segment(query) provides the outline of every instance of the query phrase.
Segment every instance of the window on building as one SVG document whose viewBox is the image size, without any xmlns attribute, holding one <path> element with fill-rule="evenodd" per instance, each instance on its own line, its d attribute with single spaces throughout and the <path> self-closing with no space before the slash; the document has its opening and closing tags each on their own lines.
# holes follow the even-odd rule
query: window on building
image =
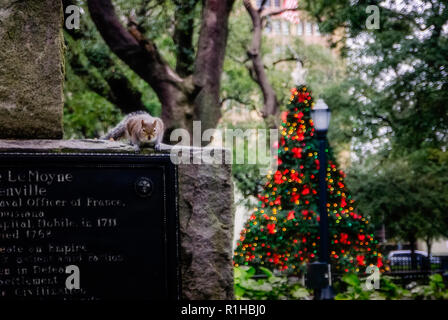
<svg viewBox="0 0 448 320">
<path fill-rule="evenodd" d="M 289 22 L 285 21 L 284 21 L 282 23 L 282 34 L 285 35 L 289 35 L 290 29 Z"/>
<path fill-rule="evenodd" d="M 299 22 L 297 25 L 297 35 L 299 36 L 303 36 L 303 22 Z"/>
<path fill-rule="evenodd" d="M 280 34 L 281 32 L 281 28 L 280 21 L 276 20 L 278 21 L 273 21 L 272 24 L 273 33 L 276 34 Z"/>
<path fill-rule="evenodd" d="M 320 35 L 320 32 L 318 24 L 316 23 L 314 26 L 314 31 L 316 35 Z"/>
<path fill-rule="evenodd" d="M 313 34 L 312 29 L 312 23 L 308 22 L 306 22 L 306 35 L 311 35 Z"/>
<path fill-rule="evenodd" d="M 261 6 L 262 0 L 257 0 L 256 3 L 257 8 L 260 8 Z"/>
<path fill-rule="evenodd" d="M 281 1 L 279 0 L 275 0 L 275 7 L 279 8 L 280 6 L 281 8 Z"/>
</svg>

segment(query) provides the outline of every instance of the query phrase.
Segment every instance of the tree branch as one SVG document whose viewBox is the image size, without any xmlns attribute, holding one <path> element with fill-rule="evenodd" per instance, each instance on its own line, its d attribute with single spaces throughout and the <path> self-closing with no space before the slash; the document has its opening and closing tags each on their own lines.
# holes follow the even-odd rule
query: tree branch
<svg viewBox="0 0 448 320">
<path fill-rule="evenodd" d="M 86 85 L 93 91 L 102 96 L 116 106 L 125 114 L 146 109 L 141 99 L 141 94 L 123 73 L 120 67 L 117 67 L 109 55 L 105 55 L 101 56 L 101 63 L 97 64 L 97 60 L 92 58 L 88 51 L 79 50 L 77 45 L 74 42 L 80 39 L 85 39 L 85 34 L 79 30 L 64 28 L 65 41 L 70 44 L 71 52 L 71 57 L 68 61 L 75 72 L 80 78 L 90 77 L 96 81 L 86 81 Z M 64 14 L 68 6 L 77 4 L 74 0 L 62 0 Z M 90 65 L 84 64 L 81 60 L 81 54 L 88 60 Z"/>
<path fill-rule="evenodd" d="M 172 130 L 176 128 L 182 128 L 191 129 L 190 120 L 192 117 L 192 110 L 189 96 L 193 90 L 192 80 L 187 78 L 183 79 L 175 73 L 163 59 L 160 55 L 155 45 L 150 41 L 145 38 L 134 21 L 129 21 L 128 32 L 120 23 L 110 0 L 88 0 L 88 5 L 91 16 L 97 28 L 110 49 L 137 74 L 153 88 L 158 98 L 162 105 L 162 118 L 166 127 L 165 136 L 166 142 Z"/>
<path fill-rule="evenodd" d="M 225 105 L 223 104 L 227 101 L 232 101 L 232 100 L 244 105 L 246 105 L 251 104 L 248 102 L 243 100 L 236 96 L 228 96 L 221 100 L 221 105 Z"/>
<path fill-rule="evenodd" d="M 302 63 L 303 66 L 303 62 L 302 60 L 295 57 L 287 57 L 289 58 L 284 58 L 277 60 L 272 63 L 272 66 L 275 66 L 280 63 L 285 62 L 298 61 Z"/>
<path fill-rule="evenodd" d="M 88 7 L 92 18 L 103 38 L 114 53 L 127 64 L 156 90 L 161 86 L 163 82 L 171 82 L 175 83 L 183 81 L 168 65 L 162 58 L 154 44 L 142 36 L 135 23 L 131 23 L 129 27 L 129 32 L 122 26 L 117 17 L 113 6 L 110 0 L 88 0 Z"/>
<path fill-rule="evenodd" d="M 262 59 L 261 53 L 262 31 L 262 20 L 261 11 L 254 8 L 250 0 L 244 0 L 243 3 L 252 20 L 253 28 L 253 34 L 251 46 L 247 51 L 247 54 L 252 63 L 252 67 L 253 73 L 250 74 L 262 90 L 264 101 L 264 107 L 262 113 L 263 117 L 266 118 L 270 115 L 275 115 L 278 111 L 278 103 L 276 94 L 271 85 L 267 77 Z"/>
<path fill-rule="evenodd" d="M 249 61 L 250 60 L 246 57 L 245 59 L 241 59 L 232 55 L 230 55 L 229 53 L 228 58 L 237 63 L 242 64 L 243 64 L 243 65 Z"/>
<path fill-rule="evenodd" d="M 202 0 L 202 17 L 193 74 L 182 78 L 164 61 L 153 42 L 145 38 L 135 21 L 130 21 L 127 31 L 120 23 L 115 13 L 111 0 L 88 0 L 88 6 L 93 20 L 102 36 L 112 51 L 153 88 L 162 104 L 162 118 L 166 127 L 166 137 L 169 137 L 171 131 L 176 128 L 184 128 L 192 131 L 193 120 L 202 120 L 201 126 L 203 130 L 216 127 L 221 117 L 220 92 L 220 84 L 228 36 L 228 18 L 235 0 Z M 178 70 L 185 71 L 184 66 Z"/>
</svg>

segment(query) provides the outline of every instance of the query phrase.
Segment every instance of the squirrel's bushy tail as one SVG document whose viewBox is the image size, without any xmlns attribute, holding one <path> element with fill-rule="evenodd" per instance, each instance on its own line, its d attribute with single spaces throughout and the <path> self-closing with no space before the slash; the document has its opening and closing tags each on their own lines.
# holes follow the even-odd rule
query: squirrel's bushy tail
<svg viewBox="0 0 448 320">
<path fill-rule="evenodd" d="M 126 124 L 129 118 L 138 115 L 142 114 L 146 114 L 146 112 L 142 111 L 138 111 L 127 115 L 121 122 L 107 133 L 100 138 L 102 140 L 108 140 L 112 139 L 117 140 L 121 138 L 125 135 L 126 128 Z"/>
<path fill-rule="evenodd" d="M 120 122 L 117 126 L 112 129 L 106 134 L 100 137 L 102 138 L 99 139 L 104 140 L 110 140 L 111 138 L 115 140 L 117 140 L 124 136 L 125 130 L 125 126 L 123 122 Z"/>
</svg>

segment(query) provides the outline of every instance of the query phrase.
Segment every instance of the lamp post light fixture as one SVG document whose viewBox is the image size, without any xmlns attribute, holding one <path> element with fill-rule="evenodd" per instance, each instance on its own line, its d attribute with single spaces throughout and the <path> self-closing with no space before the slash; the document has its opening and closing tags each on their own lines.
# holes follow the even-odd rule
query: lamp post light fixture
<svg viewBox="0 0 448 320">
<path fill-rule="evenodd" d="M 331 117 L 331 111 L 323 100 L 318 99 L 311 111 L 311 116 L 313 120 L 315 130 L 319 143 L 319 205 L 320 223 L 320 246 L 319 261 L 308 266 L 310 273 L 309 277 L 321 278 L 319 279 L 314 279 L 315 297 L 321 300 L 330 300 L 334 299 L 334 294 L 331 285 L 331 268 L 329 258 L 329 230 L 327 206 L 327 184 L 326 180 L 327 170 L 327 158 L 326 154 L 327 142 L 327 133 Z"/>
<path fill-rule="evenodd" d="M 318 99 L 315 104 L 311 111 L 311 116 L 313 120 L 315 131 L 317 132 L 318 138 L 323 138 L 325 140 L 328 129 L 331 117 L 331 112 L 327 104 L 322 99 Z"/>
</svg>

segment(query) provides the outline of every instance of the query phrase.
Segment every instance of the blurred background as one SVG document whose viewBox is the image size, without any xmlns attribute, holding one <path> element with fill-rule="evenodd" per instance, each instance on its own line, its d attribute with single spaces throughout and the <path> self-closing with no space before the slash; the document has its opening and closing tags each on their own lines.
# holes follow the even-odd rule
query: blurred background
<svg viewBox="0 0 448 320">
<path fill-rule="evenodd" d="M 386 255 L 390 252 L 408 257 L 410 251 L 419 250 L 428 256 L 448 256 L 448 157 L 447 153 L 448 113 L 448 4 L 443 0 L 387 1 L 310 0 L 306 1 L 263 0 L 249 1 L 236 0 L 229 15 L 228 24 L 224 23 L 227 41 L 216 54 L 224 56 L 222 71 L 217 65 L 217 100 L 212 103 L 218 115 L 211 125 L 218 128 L 272 128 L 278 126 L 280 114 L 289 102 L 291 88 L 303 80 L 312 91 L 315 99 L 323 98 L 333 111 L 328 139 L 340 167 L 347 173 L 346 181 L 360 212 L 370 217 Z M 110 37 L 105 40 L 101 33 L 101 19 L 90 15 L 88 1 L 64 0 L 65 7 L 74 4 L 84 8 L 79 29 L 65 29 L 66 63 L 64 126 L 66 138 L 97 138 L 118 122 L 124 114 L 137 110 L 146 110 L 153 115 L 162 116 L 165 102 L 156 84 L 141 76 L 135 65 L 117 56 L 117 48 Z M 112 0 L 118 21 L 144 44 L 156 49 L 158 57 L 185 79 L 198 74 L 202 57 L 197 55 L 198 47 L 202 45 L 200 31 L 205 22 L 201 0 Z M 255 165 L 233 165 L 236 209 L 235 244 L 244 223 L 252 212 L 265 180 Z M 221 41 L 212 32 L 208 41 Z M 368 5 L 375 5 L 379 12 L 368 10 Z"/>
</svg>

